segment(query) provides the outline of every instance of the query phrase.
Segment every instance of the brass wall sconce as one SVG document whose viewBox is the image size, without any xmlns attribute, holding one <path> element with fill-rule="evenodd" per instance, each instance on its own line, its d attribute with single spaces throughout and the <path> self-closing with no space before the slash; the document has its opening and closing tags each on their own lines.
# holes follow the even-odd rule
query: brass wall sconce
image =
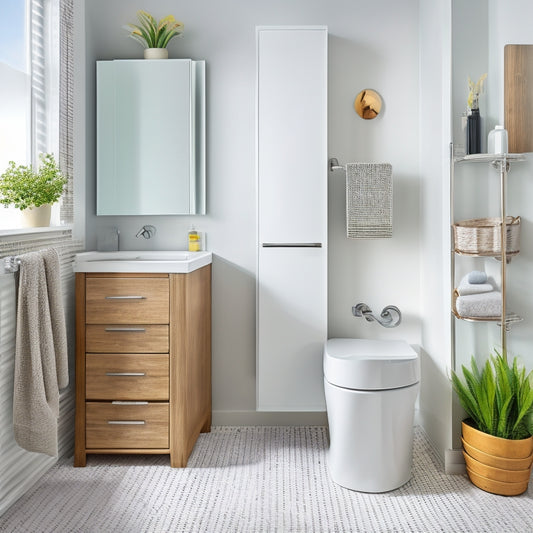
<svg viewBox="0 0 533 533">
<path fill-rule="evenodd" d="M 371 89 L 365 89 L 358 94 L 354 102 L 354 108 L 360 117 L 366 120 L 371 120 L 378 116 L 381 110 L 382 104 L 382 100 L 379 94 L 375 91 Z"/>
</svg>

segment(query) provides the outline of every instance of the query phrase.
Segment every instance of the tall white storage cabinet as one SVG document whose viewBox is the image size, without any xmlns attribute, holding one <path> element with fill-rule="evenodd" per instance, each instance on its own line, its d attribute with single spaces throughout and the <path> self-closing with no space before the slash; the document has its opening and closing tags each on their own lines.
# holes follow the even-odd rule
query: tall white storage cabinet
<svg viewBox="0 0 533 533">
<path fill-rule="evenodd" d="M 327 27 L 257 27 L 257 177 L 258 211 L 257 338 L 257 409 L 263 411 L 325 411 L 322 363 L 323 346 L 327 336 Z"/>
</svg>

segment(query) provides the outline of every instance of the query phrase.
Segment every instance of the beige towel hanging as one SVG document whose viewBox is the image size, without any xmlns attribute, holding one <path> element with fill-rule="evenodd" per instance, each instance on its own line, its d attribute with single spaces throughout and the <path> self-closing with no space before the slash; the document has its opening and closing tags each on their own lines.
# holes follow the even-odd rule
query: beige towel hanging
<svg viewBox="0 0 533 533">
<path fill-rule="evenodd" d="M 347 237 L 356 239 L 383 238 L 392 238 L 392 166 L 387 163 L 348 163 L 346 167 L 346 219 Z"/>
<path fill-rule="evenodd" d="M 68 385 L 68 357 L 66 331 L 60 281 L 59 259 L 56 250 L 51 249 L 40 252 L 32 252 L 21 256 L 18 294 L 13 405 L 13 419 L 15 440 L 24 449 L 53 456 L 58 455 L 58 442 L 59 390 Z"/>
</svg>

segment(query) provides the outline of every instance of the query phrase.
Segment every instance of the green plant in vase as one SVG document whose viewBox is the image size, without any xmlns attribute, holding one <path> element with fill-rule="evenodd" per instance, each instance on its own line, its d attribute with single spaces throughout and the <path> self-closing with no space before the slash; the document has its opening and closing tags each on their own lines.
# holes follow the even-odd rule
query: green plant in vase
<svg viewBox="0 0 533 533">
<path fill-rule="evenodd" d="M 463 380 L 452 371 L 452 386 L 470 419 L 462 422 L 464 454 L 468 475 L 473 483 L 486 491 L 504 495 L 515 495 L 526 491 L 530 475 L 533 458 L 533 371 L 528 374 L 515 357 L 510 365 L 505 357 L 496 352 L 496 356 L 490 356 L 482 368 L 479 368 L 474 357 L 472 357 L 470 367 L 462 366 Z"/>
<path fill-rule="evenodd" d="M 39 214 L 38 224 L 33 224 L 30 220 L 23 225 L 49 225 L 50 216 L 50 208 L 52 204 L 58 201 L 62 194 L 67 180 L 63 175 L 52 154 L 40 154 L 40 165 L 36 171 L 32 165 L 16 165 L 14 161 L 10 161 L 8 167 L 0 177 L 0 203 L 6 206 L 12 205 L 26 214 L 33 215 Z"/>
<path fill-rule="evenodd" d="M 176 20 L 173 15 L 168 15 L 158 21 L 149 13 L 143 10 L 138 10 L 137 15 L 140 24 L 129 24 L 124 27 L 130 32 L 130 36 L 141 44 L 145 48 L 144 57 L 147 59 L 155 59 L 168 58 L 168 51 L 166 47 L 172 39 L 183 34 L 184 26 L 182 22 Z"/>
</svg>

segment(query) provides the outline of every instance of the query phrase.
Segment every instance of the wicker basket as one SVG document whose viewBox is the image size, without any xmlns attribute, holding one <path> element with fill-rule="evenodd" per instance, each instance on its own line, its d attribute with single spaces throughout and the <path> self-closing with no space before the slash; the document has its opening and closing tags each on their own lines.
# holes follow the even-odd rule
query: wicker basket
<svg viewBox="0 0 533 533">
<path fill-rule="evenodd" d="M 454 241 L 455 251 L 460 254 L 480 256 L 497 256 L 501 255 L 501 237 L 500 218 L 482 218 L 460 221 L 453 225 Z M 515 255 L 519 253 L 520 243 L 520 217 L 506 216 L 506 223 L 507 232 L 506 255 Z"/>
</svg>

